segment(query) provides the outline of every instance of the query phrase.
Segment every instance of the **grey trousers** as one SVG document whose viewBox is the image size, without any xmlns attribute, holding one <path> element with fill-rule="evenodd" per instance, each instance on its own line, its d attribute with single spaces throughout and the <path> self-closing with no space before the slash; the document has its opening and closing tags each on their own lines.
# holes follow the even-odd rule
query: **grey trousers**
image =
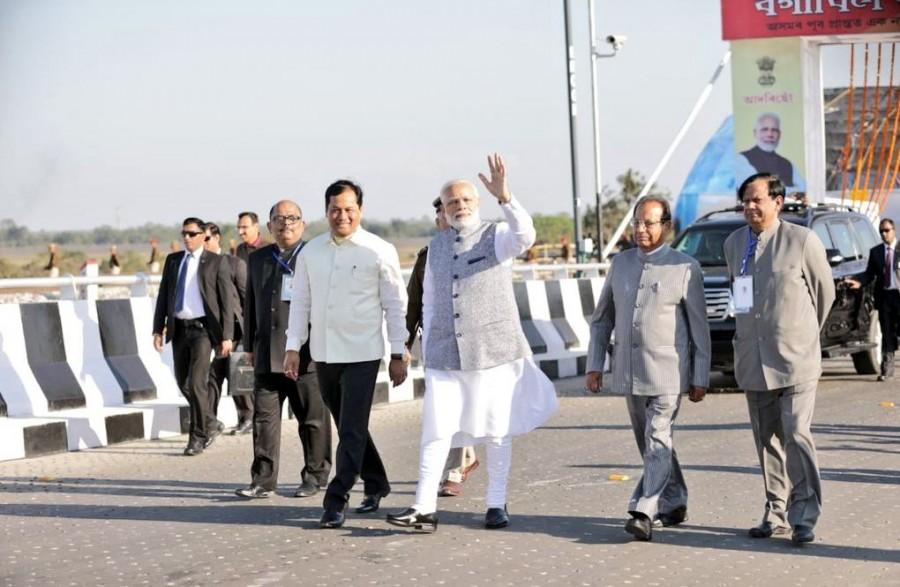
<svg viewBox="0 0 900 587">
<path fill-rule="evenodd" d="M 785 525 L 814 527 L 821 512 L 822 497 L 821 484 L 815 447 L 810 428 L 814 409 L 817 380 L 789 387 L 765 391 L 747 391 L 746 395 L 751 423 L 766 492 L 765 514 L 763 520 L 777 526 Z"/>
<path fill-rule="evenodd" d="M 634 435 L 644 463 L 643 474 L 636 486 L 630 500 L 628 510 L 630 514 L 641 513 L 653 519 L 661 512 L 667 514 L 680 507 L 687 505 L 688 492 L 673 445 L 673 424 L 677 416 L 681 399 L 681 395 L 639 396 L 628 394 L 626 400 Z"/>
</svg>

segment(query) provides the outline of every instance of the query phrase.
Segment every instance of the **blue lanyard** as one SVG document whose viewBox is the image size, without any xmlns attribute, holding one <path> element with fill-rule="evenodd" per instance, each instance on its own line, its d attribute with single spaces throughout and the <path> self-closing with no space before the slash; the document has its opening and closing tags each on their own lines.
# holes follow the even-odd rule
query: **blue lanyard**
<svg viewBox="0 0 900 587">
<path fill-rule="evenodd" d="M 758 238 L 754 238 L 753 231 L 748 229 L 748 236 L 747 243 L 741 265 L 740 274 L 741 276 L 745 276 L 748 268 L 749 260 L 754 257 L 758 240 Z"/>
<path fill-rule="evenodd" d="M 272 256 L 281 267 L 284 271 L 290 275 L 293 275 L 293 270 L 290 265 L 290 262 L 292 262 L 298 253 L 303 247 L 305 245 L 305 241 L 300 241 L 300 243 L 295 249 L 286 263 L 275 250 L 272 250 Z"/>
</svg>

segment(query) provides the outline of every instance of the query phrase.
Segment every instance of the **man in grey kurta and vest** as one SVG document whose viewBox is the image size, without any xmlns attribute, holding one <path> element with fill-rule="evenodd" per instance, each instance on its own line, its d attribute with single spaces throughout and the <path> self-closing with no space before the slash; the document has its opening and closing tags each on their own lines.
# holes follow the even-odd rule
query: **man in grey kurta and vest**
<svg viewBox="0 0 900 587">
<path fill-rule="evenodd" d="M 823 244 L 809 229 L 778 219 L 785 195 L 785 187 L 777 176 L 765 172 L 748 177 L 737 190 L 749 226 L 738 229 L 727 238 L 724 246 L 732 287 L 736 321 L 734 344 L 735 372 L 738 385 L 746 394 L 750 419 L 766 492 L 765 509 L 761 524 L 748 530 L 752 538 L 764 538 L 792 531 L 791 539 L 796 544 L 814 541 L 813 530 L 821 511 L 822 495 L 815 447 L 810 429 L 818 380 L 821 374 L 820 331 L 835 299 L 834 282 Z"/>
<path fill-rule="evenodd" d="M 695 259 L 670 247 L 665 241 L 671 227 L 670 204 L 663 198 L 647 196 L 636 205 L 633 227 L 637 247 L 615 255 L 590 324 L 591 336 L 587 357 L 586 389 L 595 393 L 600 391 L 606 350 L 614 331 L 615 341 L 611 390 L 625 395 L 634 435 L 643 459 L 643 473 L 630 499 L 625 530 L 639 540 L 652 540 L 652 526 L 674 526 L 686 520 L 688 492 L 673 443 L 673 424 L 679 410 L 682 393 L 687 392 L 693 402 L 703 401 L 709 381 L 710 341 L 701 268 Z"/>
<path fill-rule="evenodd" d="M 522 332 L 512 285 L 512 265 L 515 257 L 527 250 L 536 238 L 532 219 L 508 190 L 504 161 L 496 154 L 488 158 L 491 178 L 478 174 L 488 191 L 497 199 L 506 222 L 494 223 L 480 221 L 478 192 L 472 183 L 463 179 L 445 183 L 440 194 L 451 229 L 437 234 L 429 245 L 423 288 L 423 352 L 426 389 L 423 408 L 419 477 L 414 506 L 387 516 L 388 522 L 400 526 L 433 531 L 437 527 L 436 501 L 445 461 L 451 447 L 485 444 L 488 475 L 485 526 L 490 529 L 503 528 L 510 522 L 506 505 L 506 488 L 511 456 L 511 438 L 540 426 L 555 412 L 557 405 L 554 387 L 533 361 L 528 344 Z"/>
</svg>

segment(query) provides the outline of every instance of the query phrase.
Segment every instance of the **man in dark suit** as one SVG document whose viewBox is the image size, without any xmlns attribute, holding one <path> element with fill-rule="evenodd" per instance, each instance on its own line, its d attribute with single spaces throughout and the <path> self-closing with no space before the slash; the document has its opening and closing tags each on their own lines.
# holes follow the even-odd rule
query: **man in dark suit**
<svg viewBox="0 0 900 587">
<path fill-rule="evenodd" d="M 211 414 L 208 390 L 210 354 L 215 345 L 218 356 L 227 356 L 232 348 L 236 296 L 228 263 L 221 257 L 203 250 L 204 234 L 202 219 L 191 217 L 184 220 L 182 234 L 185 250 L 169 254 L 166 259 L 157 299 L 153 325 L 154 347 L 161 353 L 164 341 L 172 341 L 176 381 L 190 405 L 190 440 L 184 452 L 187 456 L 197 455 L 210 446 L 219 433 L 215 414 Z"/>
<path fill-rule="evenodd" d="M 857 280 L 847 280 L 851 287 L 857 289 L 874 281 L 874 305 L 878 311 L 882 337 L 882 355 L 881 370 L 877 380 L 884 381 L 894 377 L 894 354 L 898 347 L 898 334 L 900 334 L 900 294 L 898 272 L 900 257 L 894 223 L 891 218 L 883 218 L 878 226 L 883 243 L 875 246 L 870 250 L 866 272 Z"/>
<path fill-rule="evenodd" d="M 231 270 L 235 296 L 234 304 L 235 308 L 235 333 L 233 341 L 233 345 L 237 348 L 241 340 L 243 329 L 243 306 L 244 302 L 247 276 L 247 266 L 244 260 L 234 255 L 223 255 Z M 216 416 L 221 395 L 222 383 L 229 377 L 230 357 L 217 357 L 212 362 L 210 369 L 210 375 L 209 384 L 212 415 Z M 252 396 L 246 394 L 232 395 L 238 418 L 237 426 L 232 430 L 231 434 L 248 434 L 252 428 L 253 406 Z M 213 254 L 222 255 L 221 240 L 221 231 L 217 224 L 210 222 L 205 225 L 204 249 Z M 229 381 L 229 393 L 231 393 L 231 385 Z"/>
<path fill-rule="evenodd" d="M 296 380 L 286 377 L 283 367 L 286 337 L 290 308 L 292 278 L 297 256 L 306 243 L 301 238 L 304 228 L 301 210 L 295 202 L 281 201 L 271 208 L 268 229 L 277 241 L 250 254 L 244 321 L 246 335 L 244 343 L 245 352 L 252 353 L 255 370 L 254 417 L 253 426 L 254 456 L 249 487 L 236 490 L 237 495 L 249 498 L 269 497 L 276 489 L 279 463 L 282 406 L 286 397 L 298 422 L 298 432 L 304 455 L 304 466 L 301 472 L 301 484 L 294 493 L 295 497 L 311 497 L 327 484 L 331 466 L 331 422 L 321 394 L 307 343 L 302 348 L 299 375 Z"/>
</svg>

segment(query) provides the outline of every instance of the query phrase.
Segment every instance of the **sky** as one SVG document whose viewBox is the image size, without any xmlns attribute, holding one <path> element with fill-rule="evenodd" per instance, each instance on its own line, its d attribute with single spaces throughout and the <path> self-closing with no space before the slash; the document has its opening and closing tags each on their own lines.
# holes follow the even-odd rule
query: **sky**
<svg viewBox="0 0 900 587">
<path fill-rule="evenodd" d="M 324 217 L 324 188 L 336 178 L 349 177 L 365 189 L 364 217 L 382 220 L 430 215 L 430 202 L 447 179 L 463 177 L 475 181 L 494 150 L 506 156 L 511 189 L 532 213 L 572 212 L 563 0 L 334 0 L 327 2 L 275 0 L 0 0 L 0 216 L 33 229 L 85 229 L 105 224 L 122 227 L 154 222 L 174 224 L 187 216 L 232 223 L 243 209 L 265 214 L 273 202 L 284 197 L 298 201 L 310 221 Z M 628 167 L 650 175 L 729 46 L 721 38 L 719 0 L 675 0 L 654 3 L 597 0 L 597 34 L 627 34 L 627 42 L 616 57 L 598 61 L 602 183 L 610 184 Z M 589 38 L 587 2 L 572 0 L 573 41 L 575 45 L 579 190 L 585 204 L 594 199 Z M 698 120 L 660 178 L 659 184 L 676 195 L 698 153 L 731 109 L 730 71 L 726 69 Z"/>
</svg>

